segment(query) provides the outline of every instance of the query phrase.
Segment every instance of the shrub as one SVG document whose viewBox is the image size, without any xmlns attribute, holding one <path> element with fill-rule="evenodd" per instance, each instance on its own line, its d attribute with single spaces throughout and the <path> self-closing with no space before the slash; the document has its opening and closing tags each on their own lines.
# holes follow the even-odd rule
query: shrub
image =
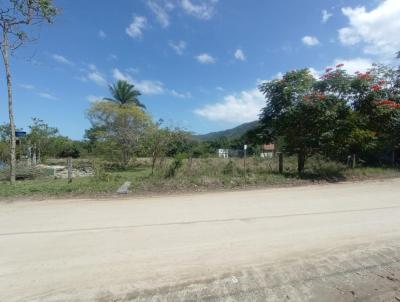
<svg viewBox="0 0 400 302">
<path fill-rule="evenodd" d="M 174 159 L 168 168 L 165 175 L 166 178 L 174 177 L 175 176 L 177 171 L 183 164 L 183 160 L 185 159 L 185 155 L 181 153 L 175 156 Z"/>
<path fill-rule="evenodd" d="M 223 167 L 222 172 L 225 175 L 232 175 L 235 171 L 236 167 L 235 163 L 231 160 L 229 160 L 229 162 Z"/>
</svg>

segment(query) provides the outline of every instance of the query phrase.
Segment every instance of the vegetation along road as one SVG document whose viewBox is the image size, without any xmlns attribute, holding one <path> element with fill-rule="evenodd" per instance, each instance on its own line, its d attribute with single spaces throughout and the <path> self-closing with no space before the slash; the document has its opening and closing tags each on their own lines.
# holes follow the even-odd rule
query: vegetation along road
<svg viewBox="0 0 400 302">
<path fill-rule="evenodd" d="M 50 200 L 37 202 L 27 201 L 0 204 L 0 301 L 205 301 L 398 301 L 400 293 L 400 178 L 382 181 L 288 188 L 162 197 L 110 200 Z"/>
</svg>

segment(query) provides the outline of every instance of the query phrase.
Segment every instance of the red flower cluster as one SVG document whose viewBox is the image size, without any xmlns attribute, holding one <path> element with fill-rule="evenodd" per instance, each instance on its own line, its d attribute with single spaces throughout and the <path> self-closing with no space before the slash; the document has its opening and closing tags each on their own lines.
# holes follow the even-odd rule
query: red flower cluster
<svg viewBox="0 0 400 302">
<path fill-rule="evenodd" d="M 316 93 L 314 97 L 318 100 L 321 101 L 325 100 L 326 96 L 322 93 Z"/>
<path fill-rule="evenodd" d="M 362 72 L 357 71 L 356 74 L 358 78 L 358 79 L 363 80 L 367 80 L 371 79 L 370 72 L 360 73 Z"/>
<path fill-rule="evenodd" d="M 338 77 L 341 76 L 341 72 L 339 70 L 335 70 L 337 71 L 325 73 L 321 78 L 325 79 Z"/>
<path fill-rule="evenodd" d="M 328 73 L 332 71 L 334 69 L 330 67 L 328 68 L 327 68 L 324 70 Z"/>
<path fill-rule="evenodd" d="M 397 103 L 393 101 L 389 100 L 380 100 L 382 101 L 378 101 L 377 104 L 379 106 L 385 106 L 389 107 L 393 109 L 400 109 L 400 104 Z"/>
<path fill-rule="evenodd" d="M 371 90 L 375 91 L 379 91 L 383 88 L 381 87 L 383 86 L 377 84 L 373 85 L 369 88 L 371 88 Z"/>
<path fill-rule="evenodd" d="M 336 68 L 340 68 L 344 66 L 345 65 L 341 63 L 341 64 L 336 65 Z"/>
</svg>

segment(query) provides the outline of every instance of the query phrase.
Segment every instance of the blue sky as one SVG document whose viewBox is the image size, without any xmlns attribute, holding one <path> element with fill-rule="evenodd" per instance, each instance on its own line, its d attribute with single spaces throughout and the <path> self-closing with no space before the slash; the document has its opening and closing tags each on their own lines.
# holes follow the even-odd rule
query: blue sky
<svg viewBox="0 0 400 302">
<path fill-rule="evenodd" d="M 56 5 L 64 9 L 53 25 L 43 25 L 38 33 L 39 39 L 19 50 L 12 59 L 14 82 L 16 127 L 27 129 L 31 117 L 40 117 L 52 126 L 58 127 L 61 133 L 79 140 L 90 125 L 84 114 L 92 100 L 108 96 L 107 84 L 123 78 L 135 84 L 143 95 L 141 99 L 155 120 L 162 118 L 168 123 L 198 133 L 225 129 L 257 118 L 258 112 L 265 102 L 257 89 L 258 82 L 278 77 L 283 72 L 298 68 L 309 67 L 317 76 L 325 67 L 343 62 L 350 72 L 366 69 L 373 62 L 392 62 L 394 51 L 400 49 L 400 0 L 319 0 L 268 0 L 151 0 L 87 1 L 55 0 Z M 4 73 L 2 68 L 0 98 L 0 122 L 8 121 L 6 101 Z"/>
</svg>

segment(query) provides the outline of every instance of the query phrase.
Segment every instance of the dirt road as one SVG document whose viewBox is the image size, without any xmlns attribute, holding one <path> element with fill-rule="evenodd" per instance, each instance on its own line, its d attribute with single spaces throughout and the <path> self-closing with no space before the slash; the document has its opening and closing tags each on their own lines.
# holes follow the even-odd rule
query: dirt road
<svg viewBox="0 0 400 302">
<path fill-rule="evenodd" d="M 387 181 L 234 192 L 118 200 L 72 200 L 33 202 L 0 203 L 0 302 L 21 301 L 254 301 L 400 301 L 400 179 Z"/>
</svg>

